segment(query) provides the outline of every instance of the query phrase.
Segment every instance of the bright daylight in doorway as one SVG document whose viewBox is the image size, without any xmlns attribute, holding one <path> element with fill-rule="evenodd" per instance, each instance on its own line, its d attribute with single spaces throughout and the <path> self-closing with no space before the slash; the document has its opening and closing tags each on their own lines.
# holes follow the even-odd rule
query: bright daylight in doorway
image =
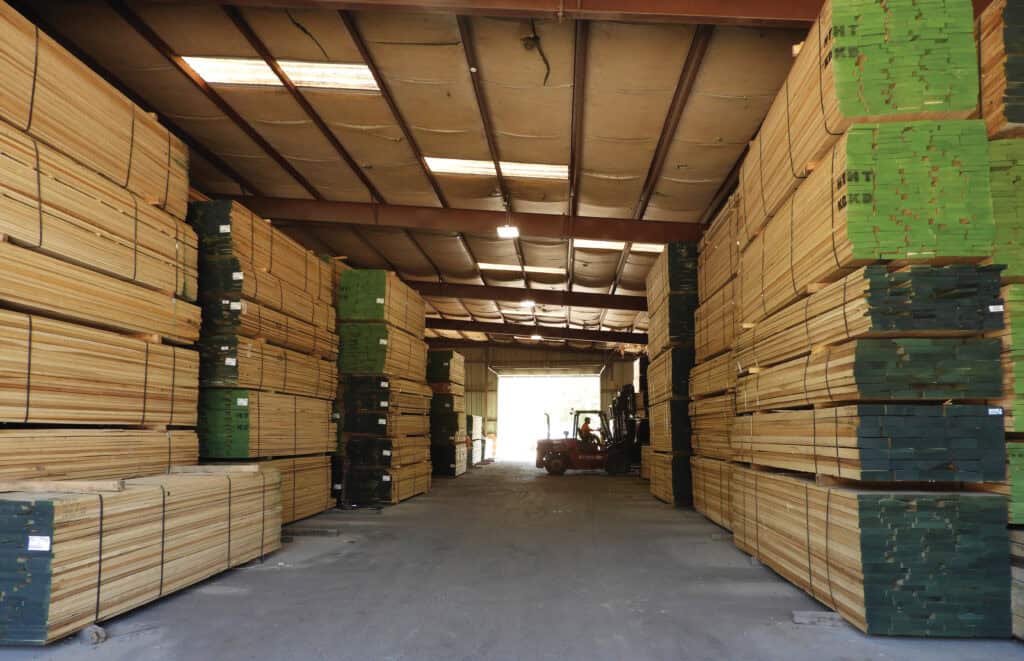
<svg viewBox="0 0 1024 661">
<path fill-rule="evenodd" d="M 498 378 L 498 434 L 497 451 L 499 461 L 534 462 L 536 441 L 548 437 L 546 413 L 550 416 L 550 428 L 552 436 L 560 437 L 566 432 L 572 433 L 572 410 L 600 410 L 600 375 L 503 375 Z"/>
</svg>

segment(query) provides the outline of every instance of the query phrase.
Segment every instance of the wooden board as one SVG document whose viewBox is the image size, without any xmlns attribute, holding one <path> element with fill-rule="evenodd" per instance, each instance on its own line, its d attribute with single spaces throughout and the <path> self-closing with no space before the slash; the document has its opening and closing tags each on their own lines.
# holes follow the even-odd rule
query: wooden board
<svg viewBox="0 0 1024 661">
<path fill-rule="evenodd" d="M 103 621 L 194 584 L 213 575 L 262 556 L 280 547 L 280 476 L 272 471 L 206 468 L 205 472 L 175 474 L 125 480 L 123 490 L 103 493 L 7 493 L 0 495 L 0 530 L 8 542 L 0 553 L 0 590 L 7 597 L 0 601 L 0 620 L 4 621 L 3 644 L 44 644 L 65 637 L 97 621 Z"/>
<path fill-rule="evenodd" d="M 428 493 L 432 483 L 432 467 L 429 461 L 395 468 L 389 470 L 390 480 L 390 501 L 392 505 L 416 496 Z"/>
<path fill-rule="evenodd" d="M 670 294 L 691 295 L 695 298 L 697 294 L 698 248 L 697 243 L 674 242 L 666 245 L 665 250 L 657 257 L 646 278 L 646 286 L 648 305 L 648 311 L 652 313 L 662 307 Z"/>
<path fill-rule="evenodd" d="M 999 357 L 1000 346 L 998 340 L 977 338 L 963 339 L 893 338 L 854 340 L 771 367 L 739 379 L 736 392 L 736 411 L 743 412 L 856 401 L 967 400 L 979 401 L 999 397 L 1002 391 L 1002 372 Z"/>
<path fill-rule="evenodd" d="M 739 192 L 732 194 L 700 240 L 698 260 L 698 287 L 699 299 L 702 304 L 707 302 L 714 293 L 735 277 L 739 267 L 738 227 L 742 224 L 742 206 Z"/>
<path fill-rule="evenodd" d="M 651 480 L 651 465 L 653 461 L 652 455 L 654 452 L 653 448 L 649 445 L 643 445 L 641 448 L 641 459 L 639 475 L 641 479 L 647 480 Z"/>
<path fill-rule="evenodd" d="M 858 267 L 881 260 L 924 260 L 979 261 L 990 255 L 995 232 L 990 194 L 987 142 L 982 122 L 969 121 L 858 124 L 836 142 L 820 167 L 811 173 L 743 250 L 739 274 L 740 322 L 755 323 L 803 296 L 820 283 L 834 282 Z"/>
<path fill-rule="evenodd" d="M 340 375 L 338 387 L 338 400 L 343 403 L 345 411 L 353 413 L 386 411 L 391 408 L 397 408 L 406 413 L 420 413 L 425 414 L 429 412 L 432 395 L 430 388 L 425 384 L 405 379 L 378 375 L 361 376 L 353 375 Z"/>
<path fill-rule="evenodd" d="M 1004 283 L 1024 282 L 1024 140 L 996 140 L 989 143 L 990 169 L 990 184 L 995 226 L 995 233 L 991 263 L 1006 265 L 1002 275 Z"/>
<path fill-rule="evenodd" d="M 1011 591 L 1013 622 L 1013 636 L 1018 639 L 1024 639 L 1024 529 L 1018 528 L 1009 528 L 1012 583 Z"/>
<path fill-rule="evenodd" d="M 339 359 L 339 371 L 346 375 L 387 375 L 421 383 L 425 382 L 427 353 L 427 346 L 424 341 L 400 330 L 391 328 L 385 324 L 365 323 L 339 323 L 340 344 L 344 347 Z"/>
<path fill-rule="evenodd" d="M 244 265 L 254 271 L 267 273 L 312 296 L 321 303 L 334 306 L 335 279 L 341 274 L 335 272 L 335 263 L 322 259 L 264 219 L 255 215 L 241 204 L 226 200 L 189 203 L 189 221 L 199 234 L 202 251 L 205 255 L 235 256 Z"/>
<path fill-rule="evenodd" d="M 260 467 L 276 469 L 280 473 L 281 491 L 282 523 L 290 523 L 334 508 L 336 503 L 331 496 L 331 472 L 330 457 L 325 455 L 310 456 L 275 459 L 260 463 Z"/>
<path fill-rule="evenodd" d="M 381 436 L 405 435 L 410 436 L 426 436 L 430 433 L 431 425 L 431 417 L 420 412 L 408 413 L 398 407 L 390 407 L 386 411 L 358 413 L 346 410 L 344 418 L 344 431 L 359 434 Z"/>
<path fill-rule="evenodd" d="M 199 355 L 193 350 L 159 344 L 129 336 L 29 314 L 0 310 L 0 423 L 100 425 L 162 425 L 195 426 L 198 394 Z"/>
<path fill-rule="evenodd" d="M 668 294 L 663 300 L 663 304 L 649 313 L 647 352 L 653 359 L 672 347 L 684 347 L 693 348 L 695 340 L 695 326 L 694 313 L 697 307 L 696 295 L 691 294 Z"/>
<path fill-rule="evenodd" d="M 198 270 L 198 246 L 196 234 L 184 221 L 150 205 L 138 196 L 24 133 L 0 122 L 0 232 L 19 244 L 158 291 L 173 293 L 185 300 L 196 301 Z"/>
<path fill-rule="evenodd" d="M 337 319 L 343 322 L 376 322 L 385 323 L 419 338 L 424 337 L 425 321 L 425 304 L 421 296 L 406 284 L 393 272 L 369 269 L 354 269 L 341 273 L 338 286 Z"/>
<path fill-rule="evenodd" d="M 454 477 L 460 476 L 467 471 L 468 455 L 467 447 L 462 443 L 451 445 L 431 445 L 431 460 L 433 475 L 437 476 Z"/>
<path fill-rule="evenodd" d="M 689 395 L 693 398 L 699 398 L 731 391 L 735 388 L 737 376 L 737 364 L 734 354 L 730 351 L 693 367 L 689 376 Z"/>
<path fill-rule="evenodd" d="M 203 304 L 203 330 L 206 335 L 235 335 L 264 340 L 271 344 L 333 361 L 338 356 L 339 338 L 337 334 L 248 300 L 217 299 Z"/>
<path fill-rule="evenodd" d="M 1010 635 L 1010 577 L 1004 500 L 991 494 L 884 490 L 817 485 L 809 479 L 778 473 L 761 472 L 736 465 L 732 473 L 732 527 L 736 544 L 867 634 L 880 635 L 947 637 L 1006 637 Z"/>
<path fill-rule="evenodd" d="M 728 393 L 692 401 L 689 403 L 690 418 L 693 429 L 693 450 L 695 454 L 726 460 L 732 459 L 732 451 L 730 437 L 736 409 L 735 399 L 733 393 Z"/>
<path fill-rule="evenodd" d="M 0 118 L 136 194 L 147 204 L 159 207 L 179 218 L 184 218 L 188 194 L 188 149 L 151 115 L 143 111 L 6 3 L 0 3 L 0 102 Z"/>
<path fill-rule="evenodd" d="M 1002 480 L 1005 474 L 1006 459 L 1002 415 L 984 405 L 936 405 L 862 404 L 840 407 L 768 412 L 736 417 L 732 426 L 731 440 L 735 458 L 758 465 L 854 480 L 902 482 L 985 482 Z"/>
<path fill-rule="evenodd" d="M 880 265 L 872 265 L 861 269 L 786 307 L 741 333 L 736 341 L 735 355 L 737 368 L 742 371 L 771 366 L 831 345 L 858 338 L 902 336 L 966 337 L 996 330 L 1002 326 L 1002 299 L 999 287 L 1000 276 L 997 268 L 960 265 L 937 267 L 922 265 L 891 271 Z"/>
<path fill-rule="evenodd" d="M 144 430 L 71 428 L 43 429 L 0 429 L 0 479 L 9 480 L 43 479 L 70 480 L 123 479 L 167 472 L 171 466 L 195 464 L 198 460 L 198 438 L 193 430 L 154 431 Z"/>
<path fill-rule="evenodd" d="M 977 23 L 980 56 L 982 112 L 990 138 L 1024 137 L 1024 101 L 1021 90 L 1024 79 L 1024 59 L 1019 47 L 1021 36 L 1024 32 L 1024 21 L 1012 2 L 1005 0 L 993 0 L 980 16 Z"/>
<path fill-rule="evenodd" d="M 199 338 L 200 308 L 167 294 L 158 292 L 0 240 L 0 262 L 5 267 L 0 270 L 0 302 L 8 306 L 124 333 L 153 334 L 177 343 L 192 344 Z"/>
<path fill-rule="evenodd" d="M 200 454 L 203 458 L 228 459 L 288 456 L 329 453 L 336 447 L 337 427 L 333 420 L 333 407 L 331 402 L 326 400 L 242 389 L 204 388 L 200 395 L 198 432 L 200 439 Z"/>
<path fill-rule="evenodd" d="M 403 466 L 430 461 L 431 439 L 427 436 L 409 436 L 397 434 L 387 437 L 349 433 L 342 433 L 340 449 L 351 464 L 362 467 L 386 468 Z"/>
<path fill-rule="evenodd" d="M 688 380 L 690 371 L 694 363 L 693 349 L 689 347 L 676 347 L 665 351 L 651 360 L 647 370 L 648 398 L 648 405 L 652 407 L 656 404 L 672 398 L 686 398 L 688 394 Z"/>
<path fill-rule="evenodd" d="M 695 310 L 694 314 L 695 334 L 695 354 L 698 362 L 702 362 L 731 349 L 740 330 L 737 300 L 739 281 L 734 279 L 728 282 Z"/>
<path fill-rule="evenodd" d="M 695 509 L 716 524 L 730 531 L 732 510 L 731 497 L 731 485 L 732 466 L 729 462 L 703 457 L 690 457 L 693 485 L 693 503 Z"/>
<path fill-rule="evenodd" d="M 692 505 L 692 485 L 690 473 L 689 456 L 685 454 L 675 454 L 656 452 L 651 452 L 650 481 L 650 491 L 654 497 L 666 503 L 682 507 Z"/>
<path fill-rule="evenodd" d="M 458 394 L 464 394 L 465 374 L 465 360 L 463 355 L 457 352 L 449 350 L 429 350 L 427 358 L 427 380 L 435 390 L 435 392 L 454 392 Z M 448 384 L 449 388 L 444 390 L 444 384 Z M 457 392 L 461 385 L 463 393 Z"/>
<path fill-rule="evenodd" d="M 650 444 L 655 452 L 691 452 L 693 441 L 691 429 L 691 422 L 686 399 L 676 399 L 666 400 L 652 406 L 649 410 Z"/>
<path fill-rule="evenodd" d="M 972 6 L 964 0 L 863 2 L 852 0 L 827 0 L 809 33 L 780 92 L 775 97 L 741 167 L 739 181 L 745 221 L 741 229 L 741 246 L 750 241 L 773 215 L 781 212 L 782 203 L 813 171 L 828 170 L 828 151 L 840 136 L 859 122 L 968 118 L 976 111 L 979 91 L 977 54 L 974 43 Z"/>
<path fill-rule="evenodd" d="M 333 400 L 336 396 L 338 379 L 336 363 L 240 336 L 205 336 L 199 346 L 201 359 L 200 384 L 206 387 L 240 387 Z"/>
</svg>

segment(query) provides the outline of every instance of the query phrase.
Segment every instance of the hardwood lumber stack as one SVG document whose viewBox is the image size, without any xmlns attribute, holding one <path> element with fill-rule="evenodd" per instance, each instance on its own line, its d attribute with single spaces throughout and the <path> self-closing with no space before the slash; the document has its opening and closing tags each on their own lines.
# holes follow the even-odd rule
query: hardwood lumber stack
<svg viewBox="0 0 1024 661">
<path fill-rule="evenodd" d="M 393 327 L 404 331 L 416 337 L 422 337 L 425 329 L 425 304 L 421 296 L 400 280 L 396 274 L 390 271 L 363 269 L 354 269 L 343 272 L 339 280 L 337 310 L 338 320 L 344 322 L 371 322 L 386 323 Z"/>
<path fill-rule="evenodd" d="M 29 482 L 15 483 L 16 487 L 33 489 L 0 494 L 0 534 L 6 542 L 0 551 L 0 618 L 4 623 L 0 643 L 41 645 L 63 638 L 98 621 L 103 621 L 194 584 L 213 575 L 262 556 L 279 548 L 281 519 L 280 476 L 274 471 L 250 467 L 206 467 L 199 471 L 117 481 L 57 483 Z"/>
<path fill-rule="evenodd" d="M 839 139 L 822 161 L 823 165 L 812 172 L 743 250 L 739 275 L 740 319 L 745 324 L 759 321 L 808 293 L 808 287 L 836 280 L 856 268 L 880 260 L 980 260 L 990 255 L 995 233 L 990 193 L 988 148 L 983 123 L 975 120 L 936 122 L 903 122 L 856 125 Z"/>
<path fill-rule="evenodd" d="M 275 346 L 242 336 L 206 336 L 200 344 L 199 350 L 201 358 L 200 385 L 207 387 L 247 388 L 333 400 L 336 396 L 338 377 L 335 362 Z"/>
<path fill-rule="evenodd" d="M 839 407 L 767 412 L 735 417 L 732 430 L 732 443 L 737 456 L 756 465 L 861 481 L 892 482 L 986 482 L 1003 480 L 1005 474 L 1007 454 L 1003 434 L 1003 420 L 999 409 L 981 405 L 954 405 L 859 404 Z"/>
<path fill-rule="evenodd" d="M 740 279 L 734 278 L 713 294 L 694 311 L 695 336 L 695 355 L 697 362 L 701 362 L 727 351 L 732 347 L 740 331 L 738 296 Z"/>
<path fill-rule="evenodd" d="M 1012 626 L 1013 636 L 1018 639 L 1024 639 L 1024 529 L 1015 527 L 1009 529 L 1012 583 L 1011 592 L 1013 621 Z"/>
<path fill-rule="evenodd" d="M 650 489 L 653 496 L 666 503 L 680 507 L 687 507 L 693 504 L 691 474 L 689 463 L 690 459 L 689 455 L 661 453 L 656 451 L 651 453 L 650 478 Z"/>
<path fill-rule="evenodd" d="M 469 436 L 465 399 L 464 393 L 465 371 L 463 355 L 451 350 L 430 350 L 428 354 L 426 374 L 433 393 L 431 401 L 430 420 L 431 459 L 434 475 L 457 477 L 465 473 L 468 460 L 467 440 Z"/>
<path fill-rule="evenodd" d="M 692 443 L 694 452 L 699 455 L 725 460 L 732 459 L 731 431 L 736 410 L 735 395 L 730 392 L 723 394 L 694 400 L 689 403 L 689 415 L 693 429 Z"/>
<path fill-rule="evenodd" d="M 732 352 L 728 352 L 700 364 L 692 368 L 689 375 L 689 395 L 693 398 L 705 397 L 731 391 L 735 388 L 737 376 L 737 366 L 735 358 Z M 685 373 L 682 378 L 686 378 Z"/>
<path fill-rule="evenodd" d="M 685 399 L 665 400 L 651 406 L 649 410 L 650 434 L 650 445 L 655 452 L 690 454 L 693 450 L 696 439 L 691 424 L 691 413 L 689 408 L 692 404 Z"/>
<path fill-rule="evenodd" d="M 218 388 L 204 388 L 200 394 L 199 417 L 200 455 L 206 459 L 228 459 L 288 456 L 332 452 L 337 436 L 336 424 L 332 420 L 333 407 L 330 401 L 319 399 L 244 389 Z"/>
<path fill-rule="evenodd" d="M 448 477 L 457 477 L 467 472 L 468 455 L 465 443 L 444 445 L 431 444 L 431 461 L 433 474 Z"/>
<path fill-rule="evenodd" d="M 1004 498 L 989 494 L 930 491 L 901 491 L 820 485 L 806 478 L 733 466 L 733 503 L 732 526 L 738 546 L 832 609 L 864 633 L 882 635 L 945 637 L 1007 637 L 1011 630 L 1010 577 Z"/>
<path fill-rule="evenodd" d="M 999 340 L 978 338 L 959 339 L 939 338 L 889 338 L 885 339 L 859 339 L 826 348 L 822 351 L 782 363 L 738 379 L 735 410 L 742 413 L 782 408 L 857 401 L 918 400 L 982 400 L 999 398 L 1002 392 L 1002 372 L 999 360 Z"/>
<path fill-rule="evenodd" d="M 146 340 L 38 316 L 0 309 L 0 423 L 36 424 L 119 425 L 153 426 L 158 425 L 195 426 L 199 366 L 197 353 L 188 349 L 152 343 Z"/>
<path fill-rule="evenodd" d="M 700 303 L 705 304 L 713 294 L 718 291 L 734 278 L 739 268 L 739 250 L 737 233 L 742 222 L 742 202 L 738 193 L 734 193 L 710 225 L 700 241 L 698 259 L 698 291 Z"/>
<path fill-rule="evenodd" d="M 190 203 L 188 220 L 192 224 L 200 238 L 202 252 L 209 257 L 228 256 L 236 258 L 241 265 L 253 272 L 268 274 L 293 287 L 304 292 L 321 303 L 334 307 L 335 267 L 276 228 L 267 220 L 260 218 L 239 203 L 226 200 L 216 200 Z"/>
<path fill-rule="evenodd" d="M 992 399 L 991 404 L 1003 408 L 1006 434 L 1014 435 L 1024 433 L 1024 413 L 1020 416 L 1015 414 L 1024 411 L 1024 284 L 1012 284 L 1003 287 L 1002 292 L 1004 303 L 1004 325 L 1002 330 L 991 332 L 988 337 L 999 339 L 1001 346 L 1001 360 L 1003 383 L 1001 397 Z"/>
<path fill-rule="evenodd" d="M 456 394 L 461 394 L 452 390 L 449 386 L 465 386 L 465 360 L 463 354 L 450 350 L 429 350 L 427 358 L 426 374 L 427 382 L 433 387 L 435 383 L 442 387 L 441 391 L 435 388 L 435 392 L 452 392 Z"/>
<path fill-rule="evenodd" d="M 652 445 L 643 445 L 641 448 L 641 457 L 640 470 L 639 474 L 641 479 L 647 480 L 651 480 L 651 465 L 653 461 L 653 457 L 654 451 Z"/>
<path fill-rule="evenodd" d="M 7 4 L 0 3 L 0 78 L 0 119 L 130 191 L 146 204 L 160 208 L 178 218 L 184 218 L 188 196 L 188 148 L 153 117 L 142 110 Z"/>
<path fill-rule="evenodd" d="M 689 374 L 693 364 L 693 352 L 687 347 L 676 347 L 667 350 L 651 360 L 647 371 L 648 395 L 648 404 L 651 406 L 669 399 L 685 399 L 688 395 Z"/>
<path fill-rule="evenodd" d="M 1006 265 L 1003 275 L 1003 282 L 1024 282 L 1024 140 L 998 140 L 989 142 L 990 168 L 990 183 L 995 233 L 991 263 Z"/>
<path fill-rule="evenodd" d="M 421 382 L 425 382 L 427 347 L 423 340 L 383 324 L 373 323 L 341 323 L 339 327 L 339 335 L 342 348 L 339 357 L 339 372 L 346 374 L 363 374 L 368 375 L 379 374 Z"/>
<path fill-rule="evenodd" d="M 865 122 L 964 119 L 976 112 L 979 92 L 977 55 L 974 41 L 972 4 L 967 0 L 878 0 L 827 0 L 810 31 L 783 86 L 772 103 L 740 169 L 739 185 L 744 205 L 745 224 L 741 227 L 741 245 L 745 245 L 773 215 L 782 214 L 783 201 L 815 172 L 830 169 L 828 152 L 839 136 Z"/>
<path fill-rule="evenodd" d="M 51 429 L 0 429 L 0 480 L 90 480 L 130 478 L 169 472 L 173 466 L 195 464 L 198 460 L 198 440 L 195 432 L 191 430 L 156 431 L 152 430 L 71 428 Z"/>
<path fill-rule="evenodd" d="M 336 503 L 331 497 L 331 472 L 330 457 L 325 455 L 314 455 L 271 460 L 258 464 L 262 469 L 269 468 L 277 470 L 280 474 L 282 523 L 289 523 L 312 516 L 333 508 Z"/>
<path fill-rule="evenodd" d="M 264 340 L 274 345 L 330 360 L 338 356 L 339 336 L 333 332 L 248 300 L 215 299 L 204 302 L 202 311 L 203 335 L 208 336 L 239 335 L 251 338 Z"/>
<path fill-rule="evenodd" d="M 708 519 L 727 530 L 731 530 L 732 505 L 731 500 L 731 486 L 732 464 L 728 462 L 700 456 L 695 456 L 690 458 L 693 478 L 693 490 L 694 508 Z"/>
<path fill-rule="evenodd" d="M 338 396 L 343 402 L 345 410 L 355 413 L 366 412 L 374 412 L 397 409 L 404 413 L 417 413 L 425 416 L 430 410 L 432 395 L 430 388 L 424 383 L 389 376 L 370 376 L 342 375 L 338 388 Z"/>
<path fill-rule="evenodd" d="M 989 136 L 993 138 L 1020 137 L 1024 135 L 1024 55 L 1021 44 L 1024 33 L 1024 14 L 1018 4 L 1009 0 L 994 0 L 981 14 L 978 21 L 979 49 L 980 53 L 982 114 L 985 120 Z"/>
<path fill-rule="evenodd" d="M 200 309 L 169 294 L 158 292 L 4 241 L 0 242 L 0 305 L 6 306 L 128 334 L 155 335 L 175 343 L 192 344 L 199 338 Z"/>
<path fill-rule="evenodd" d="M 1001 328 L 1003 321 L 999 268 L 968 265 L 953 265 L 942 267 L 918 265 L 891 272 L 881 264 L 864 267 L 781 310 L 743 332 L 736 340 L 735 361 L 740 372 L 766 367 L 852 339 L 899 335 L 964 336 L 978 335 Z"/>
<path fill-rule="evenodd" d="M 155 290 L 172 293 L 185 300 L 195 301 L 197 296 L 198 250 L 196 234 L 184 221 L 150 204 L 132 192 L 13 127 L 0 123 L 0 232 L 19 244 Z"/>
</svg>

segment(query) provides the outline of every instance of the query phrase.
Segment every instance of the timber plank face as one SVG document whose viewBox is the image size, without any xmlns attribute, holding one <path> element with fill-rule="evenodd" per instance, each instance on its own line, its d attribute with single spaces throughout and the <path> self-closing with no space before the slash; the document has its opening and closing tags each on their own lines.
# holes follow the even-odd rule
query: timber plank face
<svg viewBox="0 0 1024 661">
<path fill-rule="evenodd" d="M 695 509 L 713 522 L 727 530 L 731 530 L 732 502 L 731 480 L 733 463 L 700 456 L 690 457 L 693 480 L 693 504 Z"/>
<path fill-rule="evenodd" d="M 206 336 L 199 345 L 199 352 L 201 357 L 200 384 L 205 387 L 247 388 L 333 400 L 336 395 L 338 379 L 336 363 L 241 336 Z"/>
<path fill-rule="evenodd" d="M 867 634 L 943 637 L 1006 637 L 1011 634 L 1010 575 L 1006 552 L 1009 542 L 1005 525 L 1005 502 L 1001 497 L 989 494 L 887 490 L 817 485 L 811 479 L 733 466 L 732 526 L 737 546 L 752 555 Z"/>
<path fill-rule="evenodd" d="M 995 235 L 991 263 L 1006 265 L 1003 275 L 1003 283 L 1024 282 L 1024 140 L 996 140 L 989 143 L 990 169 L 990 184 L 995 226 Z"/>
<path fill-rule="evenodd" d="M 325 455 L 317 455 L 269 460 L 258 464 L 261 470 L 268 468 L 279 471 L 281 482 L 281 516 L 283 524 L 294 522 L 333 508 L 336 502 L 331 498 L 331 474 L 330 457 Z"/>
<path fill-rule="evenodd" d="M 200 453 L 203 458 L 225 459 L 277 457 L 330 452 L 337 437 L 337 425 L 332 421 L 333 407 L 330 401 L 320 399 L 245 389 L 206 388 L 200 393 L 198 430 L 200 438 Z"/>
<path fill-rule="evenodd" d="M 423 337 L 425 325 L 425 304 L 421 296 L 400 280 L 396 274 L 389 271 L 352 269 L 341 273 L 338 286 L 337 319 L 341 322 L 371 322 L 386 323 L 415 337 Z"/>
<path fill-rule="evenodd" d="M 4 493 L 0 498 L 0 534 L 6 542 L 0 552 L 0 622 L 0 643 L 43 645 L 199 582 L 208 577 L 276 550 L 280 545 L 281 502 L 280 477 L 276 471 L 239 468 L 201 467 L 204 471 L 125 480 L 120 490 L 88 493 Z"/>
</svg>

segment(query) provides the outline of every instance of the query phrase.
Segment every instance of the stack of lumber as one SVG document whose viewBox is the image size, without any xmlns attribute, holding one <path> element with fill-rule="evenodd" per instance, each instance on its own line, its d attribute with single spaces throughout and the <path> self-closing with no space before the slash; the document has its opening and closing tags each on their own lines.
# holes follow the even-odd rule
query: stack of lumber
<svg viewBox="0 0 1024 661">
<path fill-rule="evenodd" d="M 695 354 L 697 362 L 703 361 L 730 349 L 740 331 L 738 303 L 739 278 L 734 278 L 703 300 L 694 313 L 695 333 Z"/>
<path fill-rule="evenodd" d="M 132 193 L 141 203 L 162 209 L 174 217 L 184 218 L 188 196 L 188 150 L 184 144 L 158 123 L 155 117 L 143 111 L 7 4 L 0 2 L 0 61 L 5 63 L 0 69 L 0 119 L 45 145 L 60 152 Z"/>
<path fill-rule="evenodd" d="M 281 513 L 282 523 L 288 523 L 308 517 L 332 508 L 335 504 L 331 497 L 331 457 L 324 455 L 314 455 L 270 460 L 258 464 L 263 469 L 274 469 L 279 472 L 281 483 Z"/>
<path fill-rule="evenodd" d="M 433 393 L 431 401 L 430 420 L 431 456 L 434 475 L 456 477 L 465 473 L 469 459 L 466 443 L 468 435 L 465 402 L 465 369 L 463 355 L 450 350 L 432 350 L 428 352 L 426 375 Z"/>
<path fill-rule="evenodd" d="M 741 413 L 774 409 L 858 401 L 917 400 L 982 400 L 999 398 L 1002 393 L 1002 371 L 1000 361 L 1000 343 L 997 339 L 974 338 L 961 339 L 941 338 L 888 338 L 854 340 L 776 365 L 740 378 L 737 385 L 736 410 Z"/>
<path fill-rule="evenodd" d="M 742 245 L 749 241 L 772 215 L 781 214 L 780 208 L 794 190 L 809 179 L 809 172 L 830 171 L 828 151 L 840 136 L 863 122 L 954 119 L 970 117 L 976 110 L 979 92 L 977 55 L 974 42 L 972 5 L 968 0 L 938 0 L 926 3 L 919 0 L 827 0 L 814 23 L 781 90 L 773 102 L 739 172 L 739 187 L 744 205 L 745 221 L 740 231 Z"/>
<path fill-rule="evenodd" d="M 1014 638 L 1024 639 L 1024 529 L 1018 527 L 1009 529 L 1012 583 L 1011 592 L 1013 621 L 1012 628 Z"/>
<path fill-rule="evenodd" d="M 327 400 L 246 389 L 220 388 L 205 388 L 201 391 L 199 405 L 199 420 L 200 454 L 204 459 L 266 458 L 328 453 L 332 451 L 337 435 L 336 424 L 332 421 L 333 403 Z"/>
<path fill-rule="evenodd" d="M 651 480 L 651 464 L 653 460 L 653 453 L 654 451 L 651 445 L 642 445 L 641 449 L 640 478 L 646 480 Z"/>
<path fill-rule="evenodd" d="M 0 234 L 5 234 L 14 242 L 155 290 L 172 293 L 186 300 L 195 301 L 197 296 L 198 254 L 196 234 L 184 221 L 150 204 L 135 194 L 100 174 L 91 171 L 59 151 L 8 125 L 0 123 Z"/>
<path fill-rule="evenodd" d="M 740 319 L 744 323 L 758 322 L 824 283 L 834 281 L 858 267 L 879 260 L 971 259 L 978 261 L 990 255 L 994 236 L 987 143 L 983 123 L 975 120 L 960 121 L 856 124 L 833 145 L 822 166 L 814 170 L 743 249 L 739 278 Z"/>
<path fill-rule="evenodd" d="M 651 493 L 663 501 L 682 506 L 691 505 L 689 456 L 692 452 L 690 417 L 688 407 L 688 374 L 695 360 L 695 332 L 694 311 L 697 306 L 698 272 L 697 245 L 693 243 L 669 243 L 652 266 L 646 281 L 649 320 L 646 370 L 641 368 L 642 393 L 649 427 Z"/>
<path fill-rule="evenodd" d="M 1003 282 L 1024 282 L 1024 140 L 997 140 L 989 143 L 990 169 L 990 183 L 995 229 L 995 235 L 991 263 L 1006 265 L 1003 275 Z"/>
<path fill-rule="evenodd" d="M 894 490 L 820 485 L 807 478 L 734 466 L 732 472 L 732 526 L 736 544 L 867 634 L 946 637 L 1007 637 L 1011 630 L 1010 577 L 1004 498 L 992 494 Z"/>
<path fill-rule="evenodd" d="M 913 482 L 986 482 L 1003 480 L 1006 468 L 1002 415 L 999 409 L 981 405 L 955 405 L 860 404 L 839 407 L 765 412 L 736 418 L 732 430 L 732 443 L 737 456 L 756 465 L 862 481 Z"/>
<path fill-rule="evenodd" d="M 0 534 L 8 541 L 0 552 L 0 591 L 6 596 L 0 603 L 0 618 L 4 623 L 0 643 L 44 645 L 169 594 L 280 548 L 281 519 L 280 478 L 276 471 L 247 466 L 223 467 L 204 466 L 198 471 L 123 480 L 52 482 L 40 481 L 11 482 L 0 498 Z"/>
<path fill-rule="evenodd" d="M 1024 137 L 1024 85 L 1024 51 L 1020 46 L 1024 29 L 1024 13 L 1018 3 L 1008 0 L 994 0 L 978 19 L 979 50 L 980 54 L 982 112 L 990 138 Z"/>
<path fill-rule="evenodd" d="M 336 362 L 271 345 L 263 341 L 239 336 L 207 336 L 200 344 L 200 354 L 202 358 L 202 369 L 200 375 L 200 385 L 210 387 L 248 388 L 334 400 L 338 383 Z"/>
<path fill-rule="evenodd" d="M 344 419 L 343 431 L 336 450 L 344 465 L 340 502 L 346 505 L 375 505 L 379 503 L 395 503 L 427 491 L 430 485 L 434 391 L 427 384 L 428 351 L 423 338 L 425 323 L 425 304 L 420 296 L 393 273 L 380 270 L 343 269 L 338 271 L 338 292 L 335 302 L 340 349 L 338 360 L 338 407 Z M 455 458 L 440 458 L 447 467 Z M 468 459 L 468 452 L 463 454 L 463 467 Z M 465 420 L 464 412 L 452 415 Z M 425 470 L 428 479 L 418 479 Z"/>
<path fill-rule="evenodd" d="M 692 400 L 689 405 L 689 414 L 693 428 L 693 450 L 695 454 L 725 460 L 732 459 L 731 431 L 736 410 L 735 393 L 727 392 Z M 652 426 L 652 440 L 654 430 Z"/>
<path fill-rule="evenodd" d="M 998 329 L 1003 326 L 999 268 L 958 265 L 939 267 L 920 265 L 893 271 L 882 265 L 872 265 L 861 269 L 784 308 L 762 322 L 753 324 L 736 339 L 735 362 L 740 372 L 767 367 L 852 339 L 895 336 L 973 336 Z"/>
<path fill-rule="evenodd" d="M 694 508 L 708 519 L 725 528 L 731 530 L 732 505 L 731 500 L 731 486 L 732 464 L 728 462 L 700 456 L 692 456 L 691 461 L 693 484 Z"/>
<path fill-rule="evenodd" d="M 487 434 L 484 440 L 483 449 L 483 457 L 484 463 L 493 463 L 496 459 L 496 436 L 493 432 Z"/>
<path fill-rule="evenodd" d="M 0 480 L 85 480 L 129 478 L 168 472 L 173 466 L 195 464 L 198 460 L 198 440 L 195 432 L 190 430 L 157 431 L 153 430 L 72 428 L 50 429 L 25 428 L 21 429 L 0 429 Z"/>
<path fill-rule="evenodd" d="M 199 236 L 200 294 L 204 313 L 200 354 L 201 358 L 199 435 L 201 457 L 208 461 L 253 458 L 280 471 L 285 490 L 283 519 L 287 523 L 331 508 L 330 456 L 336 447 L 338 434 L 334 408 L 338 379 L 337 364 L 338 338 L 335 332 L 333 266 L 236 202 L 202 200 L 189 203 L 188 220 Z"/>
<path fill-rule="evenodd" d="M 198 392 L 199 359 L 195 351 L 151 342 L 144 339 L 43 317 L 0 309 L 0 423 L 155 426 L 160 425 L 195 426 Z"/>
<path fill-rule="evenodd" d="M 479 464 L 483 461 L 484 416 L 474 415 L 466 415 L 466 422 L 467 469 Z"/>
</svg>

